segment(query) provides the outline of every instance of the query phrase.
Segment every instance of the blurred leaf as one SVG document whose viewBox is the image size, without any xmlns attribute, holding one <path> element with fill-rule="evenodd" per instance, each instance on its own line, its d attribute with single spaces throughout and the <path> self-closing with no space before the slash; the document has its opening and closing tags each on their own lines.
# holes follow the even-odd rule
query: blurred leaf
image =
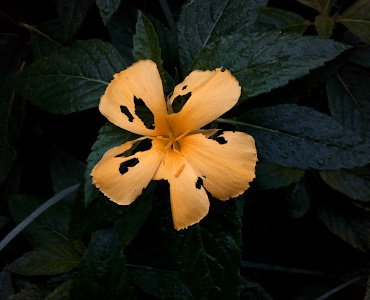
<svg viewBox="0 0 370 300">
<path fill-rule="evenodd" d="M 327 91 L 330 111 L 333 117 L 341 123 L 343 127 L 347 128 L 357 135 L 366 139 L 367 144 L 367 148 L 370 147 L 370 103 L 369 99 L 370 87 L 370 73 L 359 68 L 355 67 L 347 67 L 328 80 L 327 85 Z"/>
<path fill-rule="evenodd" d="M 326 171 L 320 172 L 321 177 L 328 185 L 355 200 L 366 202 L 370 201 L 370 167 L 362 167 L 348 170 Z"/>
<path fill-rule="evenodd" d="M 222 36 L 238 33 L 247 32 L 257 18 L 259 6 L 263 6 L 267 4 L 268 0 L 255 0 L 246 2 L 242 0 L 219 0 L 215 1 L 188 1 L 182 8 L 178 23 L 178 35 L 180 55 L 182 66 L 182 72 L 185 73 L 193 60 L 197 57 L 200 50 L 205 46 Z"/>
<path fill-rule="evenodd" d="M 12 296 L 9 300 L 45 300 L 45 298 L 53 289 L 53 285 L 51 284 L 33 284 L 23 289 L 18 293 Z"/>
<path fill-rule="evenodd" d="M 363 251 L 370 251 L 370 217 L 369 213 L 348 203 L 341 203 L 337 201 L 321 201 L 316 209 L 318 215 L 321 221 L 335 234 L 352 246 Z"/>
<path fill-rule="evenodd" d="M 357 64 L 366 68 L 370 68 L 370 46 L 366 45 L 366 46 L 357 47 L 351 50 L 348 57 L 349 61 L 353 62 L 353 63 Z"/>
<path fill-rule="evenodd" d="M 284 104 L 275 106 L 255 109 L 251 110 L 239 117 L 236 125 L 239 130 L 244 131 L 252 135 L 256 141 L 257 152 L 266 159 L 286 167 L 303 169 L 336 170 L 342 168 L 351 168 L 355 166 L 362 166 L 369 162 L 370 158 L 365 147 L 356 147 L 357 144 L 363 145 L 361 139 L 356 138 L 352 133 L 344 129 L 332 118 L 309 107 L 298 106 L 294 104 Z"/>
<path fill-rule="evenodd" d="M 54 192 L 57 193 L 66 188 L 75 184 L 83 181 L 84 176 L 85 164 L 59 149 L 54 147 L 52 152 L 51 159 L 51 175 L 53 187 Z M 68 199 L 74 199 L 75 194 L 68 196 Z"/>
<path fill-rule="evenodd" d="M 165 196 L 155 200 L 156 207 L 156 211 L 162 235 L 173 258 L 178 267 L 180 275 L 184 283 L 189 289 L 195 299 L 238 299 L 238 288 L 240 276 L 239 271 L 241 255 L 240 249 L 241 245 L 241 222 L 236 203 L 237 200 L 221 201 L 212 199 L 209 213 L 200 223 L 192 226 L 185 230 L 177 231 L 173 228 L 173 224 L 169 198 Z"/>
<path fill-rule="evenodd" d="M 134 61 L 132 54 L 133 46 L 133 36 L 135 31 L 136 21 L 137 9 L 133 7 L 125 5 L 124 0 L 118 9 L 111 18 L 107 24 L 107 29 L 111 38 L 112 42 L 115 47 L 123 57 L 128 64 L 132 64 Z"/>
<path fill-rule="evenodd" d="M 114 147 L 119 146 L 126 142 L 126 141 L 135 139 L 136 135 L 130 132 L 124 130 L 108 122 L 99 131 L 97 139 L 93 145 L 92 150 L 87 159 L 87 166 L 85 172 L 85 183 L 84 187 L 85 191 L 85 204 L 87 205 L 95 198 L 98 193 L 98 189 L 92 184 L 92 178 L 90 174 L 95 165 L 99 162 L 105 152 L 110 149 Z"/>
<path fill-rule="evenodd" d="M 115 221 L 115 227 L 118 233 L 120 242 L 124 248 L 135 238 L 143 224 L 151 212 L 152 211 L 153 199 L 155 192 L 156 182 L 151 182 L 148 187 L 144 189 L 142 193 L 134 202 L 130 207 L 126 209 L 122 217 Z"/>
<path fill-rule="evenodd" d="M 291 218 L 300 218 L 304 216 L 308 211 L 310 207 L 310 196 L 309 187 L 306 181 L 306 180 L 303 179 L 297 183 L 290 193 L 287 198 L 288 202 L 288 212 Z"/>
<path fill-rule="evenodd" d="M 111 44 L 96 40 L 89 40 L 87 41 L 79 41 L 72 45 L 55 52 L 50 56 L 37 60 L 27 68 L 24 71 L 18 79 L 16 89 L 20 92 L 34 104 L 49 112 L 61 114 L 65 114 L 84 110 L 98 106 L 100 97 L 103 95 L 108 84 L 112 79 L 114 74 L 123 70 L 126 66 L 120 55 Z"/>
<path fill-rule="evenodd" d="M 325 15 L 329 13 L 332 5 L 331 4 L 331 0 L 296 0 L 299 2 L 318 11 L 320 13 Z"/>
<path fill-rule="evenodd" d="M 162 63 L 161 55 L 161 51 L 157 35 L 152 24 L 146 16 L 139 10 L 136 26 L 136 33 L 133 38 L 133 56 L 136 61 L 144 59 L 150 59 L 156 63 L 164 86 L 165 88 L 165 76 Z"/>
<path fill-rule="evenodd" d="M 63 23 L 65 37 L 68 38 L 72 37 L 78 30 L 87 14 L 87 13 L 91 6 L 94 2 L 94 0 L 85 0 L 81 1 L 77 0 L 56 0 L 57 6 L 58 15 L 59 15 Z"/>
<path fill-rule="evenodd" d="M 122 254 L 122 247 L 119 242 L 117 232 L 113 229 L 104 229 L 96 233 L 93 237 L 84 256 L 81 261 L 78 271 L 72 276 L 72 283 L 70 291 L 70 298 L 80 300 L 102 299 L 107 300 L 122 299 L 123 295 L 126 299 L 130 299 L 131 289 L 129 283 L 128 272 L 125 263 L 125 258 Z"/>
<path fill-rule="evenodd" d="M 304 18 L 297 14 L 292 12 L 271 7 L 260 7 L 258 16 L 256 21 L 254 25 L 253 24 L 253 29 L 257 31 L 262 32 L 273 30 L 277 30 L 286 33 L 292 33 L 303 34 L 309 24 Z"/>
<path fill-rule="evenodd" d="M 203 48 L 198 57 L 193 63 L 192 68 L 204 70 L 222 67 L 229 69 L 238 80 L 242 88 L 242 92 L 241 99 L 243 99 L 268 92 L 275 88 L 281 87 L 288 84 L 292 80 L 299 78 L 307 74 L 312 70 L 321 66 L 326 62 L 335 58 L 348 48 L 346 45 L 335 42 L 331 40 L 325 40 L 311 36 L 302 36 L 295 34 L 281 34 L 275 31 L 263 33 L 254 33 L 244 36 L 238 34 L 220 38 L 214 42 L 209 44 Z"/>
<path fill-rule="evenodd" d="M 345 26 L 354 34 L 366 43 L 369 44 L 370 42 L 370 2 L 367 0 L 359 0 L 350 7 L 342 14 L 336 19 Z"/>
<path fill-rule="evenodd" d="M 133 282 L 148 294 L 162 300 L 187 300 L 194 299 L 188 288 L 184 285 L 178 272 L 171 271 L 158 269 L 150 267 L 130 266 L 129 270 L 132 277 Z"/>
<path fill-rule="evenodd" d="M 243 300 L 273 300 L 273 298 L 268 294 L 266 290 L 263 289 L 261 285 L 257 282 L 248 278 L 241 277 L 240 290 L 240 299 Z"/>
<path fill-rule="evenodd" d="M 11 277 L 9 269 L 9 266 L 6 265 L 0 273 L 0 300 L 7 300 L 11 297 L 10 296 L 14 294 L 14 289 L 12 283 Z"/>
<path fill-rule="evenodd" d="M 290 185 L 290 184 L 299 182 L 303 176 L 305 171 L 300 169 L 287 168 L 266 160 L 262 160 L 257 163 L 256 170 L 256 177 L 253 182 L 257 188 L 262 190 L 269 189 L 276 189 Z"/>
<path fill-rule="evenodd" d="M 49 275 L 55 275 L 68 272 L 78 266 L 80 259 L 80 255 L 76 251 L 73 244 L 48 244 L 34 250 L 25 254 L 21 257 L 15 260 L 10 266 L 12 272 L 26 276 Z"/>
<path fill-rule="evenodd" d="M 329 38 L 331 37 L 335 22 L 333 18 L 325 15 L 317 15 L 315 19 L 315 28 L 319 36 L 323 38 Z"/>
<path fill-rule="evenodd" d="M 61 284 L 51 293 L 44 299 L 46 300 L 68 300 L 70 299 L 69 295 L 69 291 L 71 284 L 71 280 L 69 280 Z"/>
<path fill-rule="evenodd" d="M 69 228 L 68 223 L 70 216 L 70 210 L 65 202 L 58 202 L 34 220 L 23 232 L 34 247 L 39 247 L 43 245 L 53 243 L 58 244 L 68 241 L 68 232 Z M 24 195 L 16 195 L 9 197 L 8 202 L 9 208 L 14 220 L 18 223 L 22 221 L 36 209 L 47 200 L 43 197 Z"/>
<path fill-rule="evenodd" d="M 107 23 L 118 8 L 120 4 L 121 0 L 96 0 L 96 3 L 99 9 L 100 14 L 102 18 L 104 25 L 108 24 Z"/>
</svg>

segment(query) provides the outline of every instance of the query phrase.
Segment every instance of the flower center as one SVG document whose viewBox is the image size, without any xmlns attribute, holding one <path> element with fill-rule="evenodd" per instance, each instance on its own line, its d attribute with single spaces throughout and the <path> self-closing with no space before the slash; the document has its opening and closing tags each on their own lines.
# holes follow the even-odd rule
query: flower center
<svg viewBox="0 0 370 300">
<path fill-rule="evenodd" d="M 175 136 L 172 130 L 171 129 L 168 136 L 160 136 L 156 137 L 167 142 L 165 148 L 164 146 L 165 151 L 167 151 L 171 150 L 179 153 L 181 152 L 180 145 L 179 141 L 184 137 L 191 131 L 189 130 L 178 136 Z"/>
</svg>

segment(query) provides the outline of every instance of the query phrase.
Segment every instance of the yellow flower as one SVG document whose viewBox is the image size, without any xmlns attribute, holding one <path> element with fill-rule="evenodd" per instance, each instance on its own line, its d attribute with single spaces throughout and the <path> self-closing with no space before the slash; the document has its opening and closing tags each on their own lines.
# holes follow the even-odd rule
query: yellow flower
<svg viewBox="0 0 370 300">
<path fill-rule="evenodd" d="M 99 107 L 101 113 L 111 122 L 120 128 L 144 136 L 107 151 L 92 171 L 93 183 L 112 201 L 121 205 L 129 205 L 138 197 L 151 180 L 168 180 L 170 187 L 171 209 L 175 229 L 180 230 L 197 223 L 208 214 L 209 202 L 206 190 L 214 197 L 223 200 L 240 195 L 249 187 L 249 183 L 255 176 L 255 168 L 257 156 L 254 140 L 251 136 L 241 132 L 225 132 L 218 136 L 216 140 L 208 138 L 218 130 L 204 130 L 200 129 L 231 109 L 238 101 L 241 91 L 238 81 L 226 70 L 203 71 L 197 70 L 190 73 L 183 82 L 177 85 L 166 103 L 161 80 L 156 64 L 149 60 L 142 60 L 114 76 L 101 99 Z M 154 115 L 154 129 L 147 128 L 136 113 L 135 101 L 141 99 Z M 137 142 L 144 139 L 151 139 L 151 149 L 144 151 L 140 151 L 128 156 L 124 155 Z M 176 97 L 185 95 L 188 100 L 179 112 L 173 114 L 172 105 Z"/>
</svg>

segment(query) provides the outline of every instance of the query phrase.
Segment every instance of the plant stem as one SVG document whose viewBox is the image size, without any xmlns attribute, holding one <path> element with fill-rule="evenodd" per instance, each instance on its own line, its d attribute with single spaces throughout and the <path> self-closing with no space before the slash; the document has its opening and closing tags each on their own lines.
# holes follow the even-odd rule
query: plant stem
<svg viewBox="0 0 370 300">
<path fill-rule="evenodd" d="M 177 28 L 172 14 L 170 10 L 166 0 L 159 0 L 159 2 L 161 6 L 166 19 L 169 26 L 172 32 L 175 34 L 177 33 Z"/>
<path fill-rule="evenodd" d="M 81 184 L 76 184 L 65 189 L 60 192 L 48 200 L 40 206 L 21 222 L 0 242 L 0 251 L 16 236 L 42 213 L 53 205 L 60 201 L 62 199 L 76 190 L 77 190 L 80 185 Z"/>
</svg>

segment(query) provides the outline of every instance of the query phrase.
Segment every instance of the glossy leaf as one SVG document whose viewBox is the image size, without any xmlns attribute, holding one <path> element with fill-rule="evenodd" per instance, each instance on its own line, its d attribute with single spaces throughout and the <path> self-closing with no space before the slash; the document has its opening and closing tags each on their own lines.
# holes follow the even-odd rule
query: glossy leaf
<svg viewBox="0 0 370 300">
<path fill-rule="evenodd" d="M 299 182 L 304 174 L 304 170 L 291 168 L 287 168 L 266 160 L 262 160 L 257 163 L 256 170 L 256 177 L 252 183 L 259 189 L 265 190 L 266 189 L 277 189 L 282 187 L 289 186 L 290 184 Z"/>
<path fill-rule="evenodd" d="M 80 260 L 80 256 L 74 248 L 73 244 L 49 244 L 24 254 L 22 257 L 15 260 L 10 266 L 12 272 L 26 276 L 49 275 L 55 275 L 65 273 L 70 271 L 78 266 Z"/>
<path fill-rule="evenodd" d="M 362 167 L 349 170 L 327 171 L 320 172 L 321 177 L 328 185 L 355 200 L 366 202 L 370 202 L 370 169 L 367 167 Z"/>
<path fill-rule="evenodd" d="M 69 226 L 68 224 L 70 216 L 70 210 L 68 206 L 65 202 L 58 202 L 34 220 L 23 232 L 34 247 L 39 247 L 44 245 L 53 243 L 58 244 L 68 242 L 68 236 Z M 9 208 L 15 221 L 18 223 L 22 221 L 36 209 L 45 201 L 44 197 L 24 195 L 15 195 L 10 197 L 8 201 Z"/>
<path fill-rule="evenodd" d="M 129 269 L 132 277 L 133 282 L 142 289 L 148 294 L 157 298 L 157 299 L 170 300 L 187 300 L 194 299 L 188 288 L 182 283 L 181 278 L 177 272 L 165 270 L 158 269 L 150 267 L 131 266 Z"/>
<path fill-rule="evenodd" d="M 263 32 L 271 30 L 275 30 L 280 31 L 286 33 L 292 33 L 303 34 L 309 24 L 310 23 L 298 14 L 288 11 L 279 9 L 272 7 L 260 7 L 258 16 L 256 21 L 253 26 L 253 30 Z"/>
<path fill-rule="evenodd" d="M 65 36 L 68 38 L 73 36 L 78 30 L 87 14 L 87 13 L 91 6 L 94 2 L 94 0 L 86 0 L 82 1 L 76 0 L 56 0 L 58 14 L 62 20 L 64 29 Z"/>
<path fill-rule="evenodd" d="M 267 0 L 254 0 L 245 2 L 241 0 L 219 0 L 215 1 L 188 1 L 182 8 L 178 23 L 178 34 L 180 57 L 182 65 L 183 73 L 185 73 L 193 60 L 197 57 L 199 52 L 202 48 L 220 37 L 241 32 L 246 32 L 251 27 L 258 15 L 258 8 L 267 4 Z"/>
<path fill-rule="evenodd" d="M 139 11 L 136 26 L 136 33 L 133 38 L 133 56 L 136 61 L 144 59 L 149 59 L 155 62 L 157 65 L 162 81 L 165 87 L 165 77 L 162 62 L 161 55 L 161 51 L 157 35 L 152 24 L 149 20 L 143 13 Z"/>
<path fill-rule="evenodd" d="M 223 67 L 230 70 L 236 77 L 242 87 L 241 100 L 257 95 L 268 92 L 275 88 L 281 87 L 288 84 L 292 80 L 296 79 L 308 74 L 312 70 L 324 65 L 324 63 L 333 59 L 349 48 L 343 44 L 329 40 L 325 40 L 311 36 L 302 36 L 294 34 L 284 34 L 273 31 L 263 33 L 255 33 L 245 36 L 237 34 L 225 37 L 221 37 L 216 41 L 204 47 L 198 57 L 194 62 L 192 68 L 205 70 L 219 67 Z"/>
<path fill-rule="evenodd" d="M 345 168 L 350 168 L 363 165 L 369 162 L 370 158 L 363 144 L 362 140 L 353 135 L 351 132 L 343 128 L 332 118 L 311 108 L 289 104 L 285 104 L 275 106 L 251 110 L 238 118 L 237 128 L 252 135 L 256 141 L 257 153 L 267 159 L 282 166 L 303 169 L 334 170 Z"/>
<path fill-rule="evenodd" d="M 240 259 L 241 236 L 240 232 L 241 224 L 235 199 L 226 201 L 212 200 L 209 213 L 201 222 L 181 231 L 174 231 L 168 197 L 162 197 L 153 202 L 157 205 L 156 211 L 161 231 L 174 260 L 177 265 L 182 279 L 184 283 L 189 289 L 195 299 L 238 299 L 237 292 L 238 292 Z"/>
<path fill-rule="evenodd" d="M 80 300 L 89 299 L 101 299 L 110 300 L 121 299 L 124 294 L 125 298 L 130 299 L 131 288 L 129 285 L 128 272 L 126 268 L 125 259 L 122 253 L 122 247 L 118 240 L 118 233 L 113 229 L 107 229 L 96 232 L 88 246 L 87 250 L 81 261 L 79 268 L 72 278 L 72 283 L 70 291 L 70 300 L 76 299 Z"/>
<path fill-rule="evenodd" d="M 99 9 L 100 14 L 104 24 L 106 25 L 107 23 L 118 8 L 120 4 L 121 1 L 119 0 L 96 0 L 96 3 Z"/>
<path fill-rule="evenodd" d="M 126 67 L 125 63 L 119 54 L 111 44 L 96 40 L 91 40 L 87 41 L 80 41 L 70 46 L 55 52 L 50 56 L 37 60 L 27 68 L 24 71 L 17 81 L 17 90 L 21 93 L 34 104 L 49 112 L 60 114 L 65 114 L 84 110 L 98 106 L 100 97 L 103 95 L 108 84 L 113 78 L 113 74 L 121 71 Z"/>
<path fill-rule="evenodd" d="M 348 203 L 329 202 L 321 201 L 320 205 L 317 209 L 317 213 L 322 222 L 335 234 L 352 246 L 366 252 L 370 251 L 370 218 L 368 213 L 364 210 L 355 207 Z"/>
<path fill-rule="evenodd" d="M 342 14 L 338 17 L 338 21 L 348 28 L 351 32 L 368 44 L 370 43 L 370 2 L 367 0 L 359 0 L 350 7 Z"/>
</svg>

